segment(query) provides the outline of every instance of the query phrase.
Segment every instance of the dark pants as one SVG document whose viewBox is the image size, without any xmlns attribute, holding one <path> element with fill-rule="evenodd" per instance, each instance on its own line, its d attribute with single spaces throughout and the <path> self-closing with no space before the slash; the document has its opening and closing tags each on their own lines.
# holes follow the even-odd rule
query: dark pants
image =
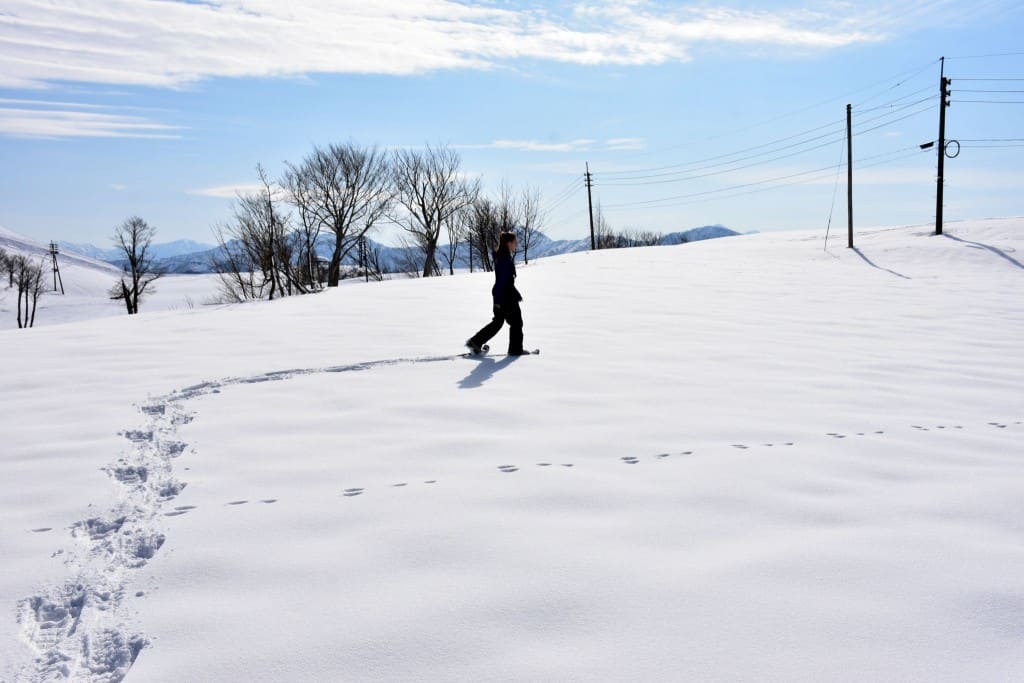
<svg viewBox="0 0 1024 683">
<path fill-rule="evenodd" d="M 472 341 L 481 346 L 485 344 L 499 332 L 505 322 L 510 325 L 509 354 L 523 351 L 523 319 L 519 302 L 511 301 L 502 304 L 501 308 L 495 310 L 493 320 L 480 330 L 472 337 Z"/>
</svg>

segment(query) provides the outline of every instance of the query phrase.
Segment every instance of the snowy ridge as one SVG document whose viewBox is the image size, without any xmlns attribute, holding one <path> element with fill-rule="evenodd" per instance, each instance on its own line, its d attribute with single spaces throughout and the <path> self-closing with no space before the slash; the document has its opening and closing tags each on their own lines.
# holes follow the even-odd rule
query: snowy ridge
<svg viewBox="0 0 1024 683">
<path fill-rule="evenodd" d="M 34 258 L 43 258 L 49 263 L 49 246 L 0 226 L 0 246 L 9 251 Z M 66 262 L 74 266 L 86 268 L 115 276 L 121 273 L 119 269 L 104 261 L 71 251 L 62 251 L 59 257 L 62 268 Z"/>
<path fill-rule="evenodd" d="M 44 262 L 45 293 L 39 304 L 36 326 L 41 327 L 96 318 L 125 315 L 123 303 L 110 299 L 112 287 L 123 273 L 117 266 L 61 247 L 58 259 L 60 278 L 65 294 L 61 295 L 53 289 L 53 278 L 51 274 L 49 246 L 5 228 L 0 227 L 0 246 L 9 252 L 24 255 Z M 141 313 L 200 305 L 212 298 L 217 290 L 216 275 L 202 275 L 191 277 L 170 276 L 162 278 L 151 290 L 152 294 L 144 299 Z M 15 326 L 14 303 L 12 294 L 0 286 L 0 330 Z"/>
</svg>

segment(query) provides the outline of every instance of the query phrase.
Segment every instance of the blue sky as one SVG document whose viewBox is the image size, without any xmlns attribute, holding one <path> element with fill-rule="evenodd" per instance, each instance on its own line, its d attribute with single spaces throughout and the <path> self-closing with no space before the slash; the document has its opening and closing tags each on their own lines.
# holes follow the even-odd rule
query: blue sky
<svg viewBox="0 0 1024 683">
<path fill-rule="evenodd" d="M 595 175 L 595 195 L 613 228 L 670 231 L 717 222 L 741 230 L 824 228 L 831 210 L 847 101 L 854 104 L 855 215 L 859 226 L 933 221 L 935 155 L 915 148 L 937 136 L 939 56 L 946 55 L 946 73 L 954 80 L 947 136 L 965 140 L 960 156 L 947 163 L 946 219 L 1024 214 L 1024 146 L 1024 94 L 1024 80 L 960 80 L 1024 78 L 1024 9 L 1019 2 L 794 3 L 528 2 L 395 1 L 241 0 L 196 3 L 167 0 L 111 0 L 90 6 L 39 0 L 2 0 L 0 21 L 0 225 L 39 238 L 106 244 L 115 224 L 138 213 L 158 227 L 161 242 L 181 238 L 211 241 L 211 227 L 230 216 L 231 196 L 254 182 L 257 162 L 275 176 L 286 161 L 298 161 L 313 145 L 349 140 L 386 147 L 447 143 L 460 149 L 466 172 L 481 175 L 489 192 L 502 182 L 540 187 L 548 210 L 546 230 L 554 237 L 583 237 L 588 228 L 582 174 L 587 161 Z M 835 199 L 835 221 L 845 221 L 845 187 Z"/>
</svg>

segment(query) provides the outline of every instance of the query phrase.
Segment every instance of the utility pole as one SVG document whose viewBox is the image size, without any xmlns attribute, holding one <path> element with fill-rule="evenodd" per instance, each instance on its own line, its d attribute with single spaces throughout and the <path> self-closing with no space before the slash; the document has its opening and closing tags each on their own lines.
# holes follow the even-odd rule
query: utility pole
<svg viewBox="0 0 1024 683">
<path fill-rule="evenodd" d="M 594 230 L 594 221 L 591 189 L 593 184 L 591 171 L 589 173 L 589 162 L 586 163 L 585 179 L 585 183 L 587 190 L 590 227 L 591 245 L 592 250 L 596 250 L 597 247 Z"/>
<path fill-rule="evenodd" d="M 852 108 L 851 104 L 847 104 L 846 110 L 847 144 L 848 176 L 848 248 L 854 248 L 853 221 L 853 178 L 852 155 Z"/>
<path fill-rule="evenodd" d="M 362 236 L 359 240 L 359 256 L 362 261 L 362 275 L 366 277 L 366 282 L 370 283 L 370 245 L 367 244 L 367 236 Z"/>
<path fill-rule="evenodd" d="M 54 292 L 56 292 L 59 284 L 61 294 L 64 295 L 64 290 L 61 276 L 60 274 L 58 262 L 59 248 L 57 243 L 53 241 L 49 245 L 49 251 L 51 256 L 54 284 Z"/>
<path fill-rule="evenodd" d="M 942 57 L 940 71 L 940 105 L 938 153 L 936 208 L 936 224 L 935 235 L 943 235 L 943 198 L 944 176 L 944 161 L 946 154 L 945 125 L 946 110 L 949 105 L 949 86 L 952 81 L 944 76 L 944 57 Z"/>
</svg>

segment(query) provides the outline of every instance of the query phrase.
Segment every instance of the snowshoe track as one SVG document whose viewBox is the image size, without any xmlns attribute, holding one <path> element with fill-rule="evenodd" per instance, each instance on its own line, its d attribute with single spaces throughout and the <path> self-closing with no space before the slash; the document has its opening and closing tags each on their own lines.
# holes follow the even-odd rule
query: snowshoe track
<svg viewBox="0 0 1024 683">
<path fill-rule="evenodd" d="M 395 359 L 317 368 L 285 370 L 195 384 L 154 399 L 138 408 L 148 423 L 145 427 L 121 432 L 132 447 L 104 470 L 125 490 L 120 503 L 102 515 L 88 517 L 69 527 L 76 547 L 54 553 L 64 555 L 72 577 L 61 584 L 48 587 L 18 602 L 17 617 L 23 636 L 35 655 L 30 667 L 17 673 L 15 680 L 47 681 L 74 680 L 95 683 L 116 683 L 124 679 L 148 643 L 121 614 L 131 572 L 145 565 L 162 547 L 166 538 L 160 527 L 162 517 L 188 513 L 194 506 L 179 506 L 163 513 L 163 505 L 173 500 L 188 484 L 174 478 L 172 463 L 187 450 L 187 444 L 174 439 L 178 426 L 190 423 L 194 417 L 182 407 L 187 400 L 219 392 L 226 387 L 283 380 L 312 374 L 354 372 L 393 365 L 445 362 L 464 357 L 457 355 Z M 653 454 L 646 460 L 663 461 L 674 455 L 691 456 L 695 450 Z M 722 444 L 722 452 L 739 450 L 745 455 L 756 449 L 745 444 Z M 340 493 L 347 498 L 361 497 L 368 489 L 351 486 Z M 856 431 L 857 438 L 877 437 L 886 433 L 881 430 Z M 503 475 L 520 472 L 518 465 L 508 464 L 497 467 Z M 633 466 L 641 463 L 640 456 L 622 456 L 619 461 Z M 1009 421 L 991 421 L 986 428 L 1006 429 Z M 763 443 L 763 447 L 796 445 L 794 441 Z M 407 485 L 403 481 L 387 487 L 398 491 Z M 836 432 L 825 435 L 838 440 L 848 436 Z M 544 462 L 535 466 L 554 470 L 552 463 Z M 927 427 L 915 424 L 911 429 L 929 431 Z M 574 463 L 560 463 L 560 468 L 574 468 Z M 278 499 L 263 499 L 260 503 L 276 503 Z M 232 501 L 228 505 L 240 505 L 249 501 Z M 963 424 L 946 431 L 965 429 Z M 945 431 L 944 424 L 934 428 Z"/>
</svg>

